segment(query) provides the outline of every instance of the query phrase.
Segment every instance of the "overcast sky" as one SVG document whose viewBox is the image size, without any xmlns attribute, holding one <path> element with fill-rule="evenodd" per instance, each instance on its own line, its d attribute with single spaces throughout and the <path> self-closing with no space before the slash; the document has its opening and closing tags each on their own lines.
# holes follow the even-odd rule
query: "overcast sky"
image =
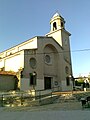
<svg viewBox="0 0 90 120">
<path fill-rule="evenodd" d="M 81 74 L 82 75 L 89 74 L 90 70 L 90 0 L 0 0 L 0 52 L 1 52 L 22 42 L 31 38 L 35 36 L 42 36 L 49 32 L 50 30 L 50 26 L 49 22 L 52 16 L 58 11 L 65 20 L 66 22 L 65 26 L 67 31 L 69 31 L 71 34 L 70 41 L 71 49 L 72 61 L 73 75 L 76 76 Z"/>
</svg>

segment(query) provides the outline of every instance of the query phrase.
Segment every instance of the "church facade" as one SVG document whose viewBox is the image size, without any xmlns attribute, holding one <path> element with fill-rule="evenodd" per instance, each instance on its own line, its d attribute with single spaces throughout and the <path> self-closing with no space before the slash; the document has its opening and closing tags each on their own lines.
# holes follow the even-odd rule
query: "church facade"
<svg viewBox="0 0 90 120">
<path fill-rule="evenodd" d="M 51 29 L 49 33 L 44 36 L 37 36 L 22 43 L 4 51 L 0 53 L 0 71 L 10 71 L 15 73 L 17 74 L 15 74 L 18 79 L 18 82 L 17 89 L 24 90 L 34 90 L 32 89 L 39 90 L 44 90 L 51 89 L 55 88 L 62 91 L 72 90 L 72 81 L 69 76 L 71 75 L 72 77 L 72 67 L 71 60 L 70 45 L 69 36 L 71 35 L 65 28 L 65 23 L 64 18 L 57 13 L 51 18 L 50 22 L 51 28 Z M 4 82 L 0 79 L 1 83 L 0 84 Z M 7 79 L 8 84 L 12 84 L 8 81 Z M 14 83 L 16 82 L 11 82 Z"/>
</svg>

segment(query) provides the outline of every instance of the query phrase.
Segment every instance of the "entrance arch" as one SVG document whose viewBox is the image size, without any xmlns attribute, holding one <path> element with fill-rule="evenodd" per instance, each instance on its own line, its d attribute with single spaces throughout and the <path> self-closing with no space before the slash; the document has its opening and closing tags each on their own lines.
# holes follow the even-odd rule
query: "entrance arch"
<svg viewBox="0 0 90 120">
<path fill-rule="evenodd" d="M 58 74 L 58 70 L 59 58 L 59 54 L 57 50 L 52 44 L 49 44 L 44 47 L 44 52 L 43 50 L 44 54 L 44 89 L 52 89 L 50 88 L 55 87 L 55 84 L 54 84 L 56 80 L 58 83 L 58 76 L 57 78 Z"/>
</svg>

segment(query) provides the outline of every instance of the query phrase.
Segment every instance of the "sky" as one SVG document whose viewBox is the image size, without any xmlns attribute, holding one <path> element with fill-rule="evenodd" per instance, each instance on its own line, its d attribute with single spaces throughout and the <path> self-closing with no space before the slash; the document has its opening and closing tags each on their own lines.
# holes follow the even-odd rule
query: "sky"
<svg viewBox="0 0 90 120">
<path fill-rule="evenodd" d="M 70 32 L 71 34 L 70 38 L 71 54 L 72 63 L 73 75 L 75 77 L 80 75 L 85 76 L 89 74 L 90 72 L 90 0 L 0 0 L 0 52 L 1 52 L 16 45 L 21 43 L 33 37 L 38 36 L 43 36 L 49 32 L 50 30 L 50 23 L 49 23 L 52 16 L 57 12 L 64 18 L 66 22 L 65 25 L 66 30 Z"/>
</svg>

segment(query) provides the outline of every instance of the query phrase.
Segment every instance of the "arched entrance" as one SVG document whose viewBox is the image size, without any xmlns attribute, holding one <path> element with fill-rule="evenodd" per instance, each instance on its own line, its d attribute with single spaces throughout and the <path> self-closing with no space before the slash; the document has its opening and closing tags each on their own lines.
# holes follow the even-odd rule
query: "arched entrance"
<svg viewBox="0 0 90 120">
<path fill-rule="evenodd" d="M 45 46 L 44 51 L 44 89 L 50 89 L 54 87 L 58 85 L 59 84 L 56 85 L 55 82 L 59 83 L 57 82 L 59 82 L 58 79 L 58 66 L 59 60 L 58 62 L 59 56 L 59 54 L 57 50 L 53 45 L 49 44 Z"/>
</svg>

